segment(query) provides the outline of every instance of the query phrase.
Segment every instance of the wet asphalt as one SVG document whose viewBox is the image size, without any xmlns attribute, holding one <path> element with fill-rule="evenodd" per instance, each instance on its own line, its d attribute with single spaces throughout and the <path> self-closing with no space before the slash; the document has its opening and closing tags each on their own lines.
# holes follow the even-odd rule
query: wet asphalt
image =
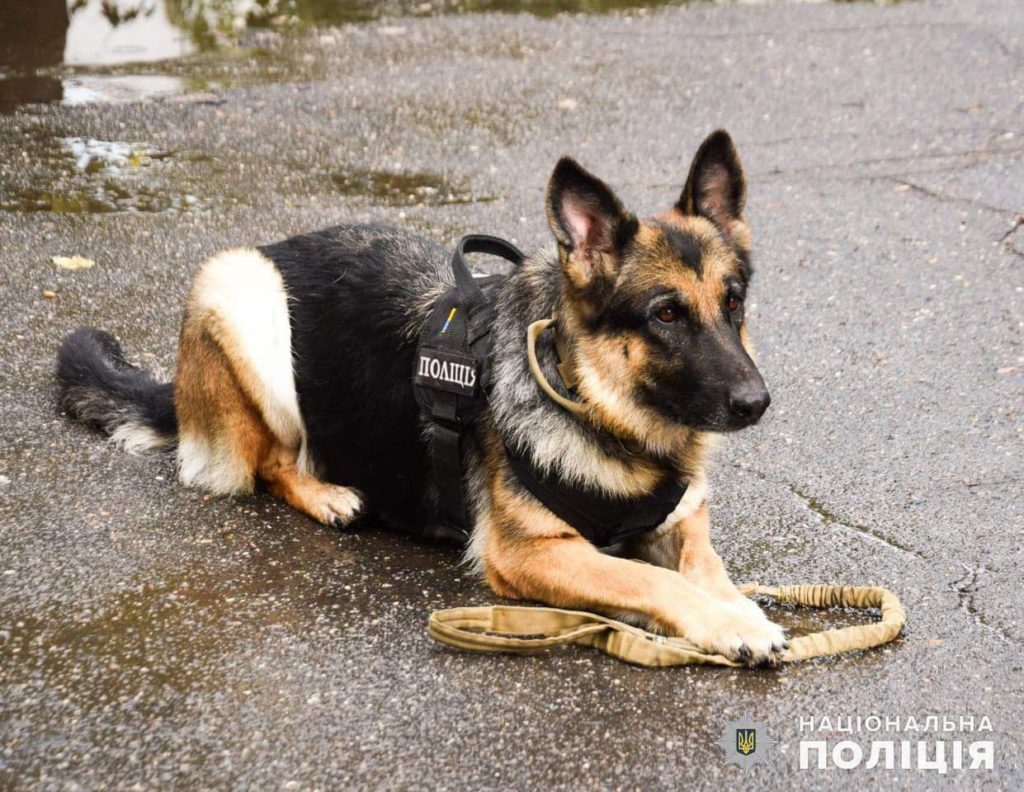
<svg viewBox="0 0 1024 792">
<path fill-rule="evenodd" d="M 139 104 L 25 105 L 0 120 L 0 788 L 91 789 L 252 788 L 687 789 L 1020 788 L 1024 781 L 1022 403 L 1024 375 L 1024 10 L 1017 2 L 965 2 L 681 7 L 640 14 L 557 16 L 482 14 L 393 18 L 284 36 L 259 33 L 259 52 L 173 68 L 217 71 L 218 77 Z M 451 551 L 380 533 L 344 534 L 318 526 L 265 496 L 216 500 L 178 486 L 168 457 L 128 457 L 65 418 L 56 406 L 52 362 L 61 335 L 86 323 L 118 334 L 131 358 L 169 377 L 188 277 L 204 257 L 226 246 L 260 243 L 335 223 L 374 220 L 407 225 L 445 244 L 470 231 L 501 234 L 530 249 L 548 240 L 541 204 L 545 180 L 559 154 L 569 153 L 614 185 L 637 212 L 656 212 L 675 200 L 698 142 L 719 125 L 731 130 L 747 170 L 757 273 L 748 315 L 774 405 L 758 427 L 724 441 L 711 471 L 715 543 L 738 581 L 880 583 L 899 593 L 910 615 L 904 635 L 888 648 L 776 670 L 637 669 L 580 648 L 527 658 L 463 655 L 432 644 L 424 629 L 430 609 L 493 601 Z M 851 740 L 841 731 L 800 732 L 801 717 L 990 718 L 992 732 L 853 734 L 866 751 L 872 739 L 994 741 L 994 770 L 799 769 L 800 739 Z M 728 722 L 746 715 L 765 721 L 776 743 L 765 767 L 727 767 L 716 743 Z M 851 620 L 775 611 L 797 629 Z M 61 271 L 49 261 L 53 255 L 89 257 L 92 269 Z"/>
</svg>

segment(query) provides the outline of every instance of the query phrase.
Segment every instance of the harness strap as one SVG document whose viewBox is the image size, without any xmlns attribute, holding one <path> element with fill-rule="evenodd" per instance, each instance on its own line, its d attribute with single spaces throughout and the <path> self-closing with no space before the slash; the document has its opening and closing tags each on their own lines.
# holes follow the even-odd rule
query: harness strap
<svg viewBox="0 0 1024 792">
<path fill-rule="evenodd" d="M 436 420 L 432 424 L 432 459 L 439 499 L 438 504 L 439 525 L 435 532 L 441 534 L 437 537 L 459 542 L 465 542 L 468 537 L 466 505 L 464 496 L 462 465 L 463 453 L 460 431 Z"/>
<path fill-rule="evenodd" d="M 428 621 L 428 634 L 436 641 L 467 651 L 525 654 L 569 644 L 593 647 L 610 656 L 633 664 L 650 667 L 665 667 L 692 664 L 712 664 L 734 667 L 742 665 L 721 655 L 707 653 L 682 638 L 658 635 L 598 614 L 552 608 L 512 606 L 492 606 L 434 611 Z M 872 648 L 889 642 L 898 636 L 906 622 L 906 612 L 894 593 L 879 587 L 813 585 L 770 587 L 746 583 L 738 588 L 744 593 L 764 595 L 781 602 L 817 608 L 842 607 L 880 610 L 880 620 L 870 624 L 828 630 L 792 638 L 782 662 L 797 662 L 816 657 Z"/>
<path fill-rule="evenodd" d="M 479 292 L 472 274 L 465 262 L 464 255 L 470 253 L 483 253 L 503 258 L 515 265 L 520 265 L 526 257 L 520 250 L 509 242 L 500 238 L 488 235 L 472 234 L 460 238 L 453 255 L 453 270 L 457 286 L 464 292 Z"/>
<path fill-rule="evenodd" d="M 468 536 L 466 505 L 463 490 L 463 475 L 462 471 L 463 451 L 458 411 L 458 394 L 438 389 L 434 395 L 431 411 L 432 422 L 431 431 L 433 468 L 439 496 L 438 507 L 439 526 L 435 530 L 438 538 L 450 539 L 457 542 L 464 542 Z M 454 352 L 464 350 L 469 329 L 466 318 L 470 312 L 468 308 L 452 316 L 448 331 L 440 337 L 437 343 L 438 348 Z M 468 302 L 480 292 L 474 285 L 474 290 L 469 292 Z"/>
<path fill-rule="evenodd" d="M 600 491 L 583 490 L 578 486 L 567 484 L 556 474 L 538 471 L 525 454 L 520 454 L 507 444 L 505 450 L 510 467 L 521 484 L 549 510 L 597 547 L 607 547 L 656 528 L 681 504 L 688 485 L 670 477 L 650 493 L 637 497 L 624 499 L 610 496 Z"/>
<path fill-rule="evenodd" d="M 421 338 L 417 357 L 419 366 L 425 354 L 461 372 L 453 382 L 436 377 L 414 375 L 414 383 L 422 409 L 430 422 L 431 460 L 438 493 L 438 523 L 428 527 L 431 537 L 466 543 L 471 529 L 464 484 L 463 463 L 468 443 L 472 442 L 471 427 L 486 405 L 486 375 L 491 343 L 487 336 L 491 333 L 496 317 L 495 309 L 484 290 L 485 286 L 494 284 L 496 277 L 475 278 L 465 260 L 466 253 L 482 253 L 498 256 L 518 266 L 524 258 L 522 251 L 500 238 L 484 235 L 467 235 L 460 239 L 454 251 L 451 264 L 456 286 L 440 298 Z"/>
</svg>

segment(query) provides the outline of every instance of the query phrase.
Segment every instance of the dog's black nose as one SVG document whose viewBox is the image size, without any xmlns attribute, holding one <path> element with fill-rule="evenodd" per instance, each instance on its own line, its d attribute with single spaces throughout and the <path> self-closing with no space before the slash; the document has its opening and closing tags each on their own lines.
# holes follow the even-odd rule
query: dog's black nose
<svg viewBox="0 0 1024 792">
<path fill-rule="evenodd" d="M 745 386 L 737 389 L 730 394 L 729 407 L 734 417 L 747 423 L 752 423 L 760 419 L 770 404 L 770 395 L 764 387 L 755 387 Z"/>
</svg>

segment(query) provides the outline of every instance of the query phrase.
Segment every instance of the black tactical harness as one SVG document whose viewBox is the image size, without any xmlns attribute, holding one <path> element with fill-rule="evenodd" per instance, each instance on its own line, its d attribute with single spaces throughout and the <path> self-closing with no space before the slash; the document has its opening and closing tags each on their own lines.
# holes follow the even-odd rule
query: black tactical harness
<svg viewBox="0 0 1024 792">
<path fill-rule="evenodd" d="M 460 239 L 451 261 L 456 285 L 437 300 L 422 333 L 417 351 L 414 378 L 414 394 L 430 424 L 432 460 L 439 496 L 439 524 L 432 529 L 431 536 L 461 543 L 468 541 L 472 526 L 465 498 L 464 462 L 474 423 L 487 407 L 491 384 L 492 330 L 497 313 L 490 295 L 504 276 L 473 277 L 463 257 L 468 253 L 485 253 L 503 258 L 518 266 L 525 257 L 514 245 L 495 237 L 471 234 Z M 511 469 L 522 485 L 541 503 L 597 547 L 606 547 L 657 528 L 672 512 L 688 488 L 671 477 L 646 496 L 622 499 L 572 484 L 555 474 L 539 471 L 527 454 L 521 454 L 506 443 L 505 451 Z"/>
<path fill-rule="evenodd" d="M 592 491 L 569 485 L 556 475 L 539 472 L 526 456 L 517 454 L 506 444 L 506 455 L 512 470 L 526 489 L 558 517 L 570 525 L 589 541 L 599 547 L 606 547 L 647 532 L 659 526 L 674 509 L 688 488 L 671 477 L 649 494 L 635 498 L 616 498 L 599 491 Z"/>
</svg>

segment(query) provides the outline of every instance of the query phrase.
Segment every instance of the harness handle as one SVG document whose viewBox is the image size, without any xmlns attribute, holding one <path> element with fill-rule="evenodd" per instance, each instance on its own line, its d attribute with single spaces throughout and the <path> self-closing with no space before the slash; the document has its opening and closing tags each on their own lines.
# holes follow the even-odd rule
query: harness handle
<svg viewBox="0 0 1024 792">
<path fill-rule="evenodd" d="M 453 254 L 452 265 L 457 287 L 467 295 L 478 295 L 483 299 L 482 291 L 476 283 L 464 258 L 467 253 L 483 253 L 503 258 L 515 265 L 520 265 L 526 256 L 515 246 L 503 239 L 488 235 L 472 234 L 461 237 Z"/>
<path fill-rule="evenodd" d="M 593 647 L 612 657 L 640 666 L 661 667 L 706 663 L 734 667 L 742 666 L 722 655 L 707 653 L 682 638 L 658 635 L 595 613 L 540 607 L 506 606 L 488 606 L 434 611 L 429 618 L 428 633 L 436 641 L 467 651 L 525 654 L 569 644 Z M 896 596 L 885 588 L 866 586 L 805 585 L 770 587 L 752 583 L 739 586 L 744 594 L 757 594 L 771 597 L 780 602 L 818 608 L 843 607 L 881 610 L 880 620 L 871 624 L 832 629 L 791 639 L 782 662 L 796 662 L 816 657 L 872 648 L 893 640 L 906 624 L 906 612 Z"/>
</svg>

